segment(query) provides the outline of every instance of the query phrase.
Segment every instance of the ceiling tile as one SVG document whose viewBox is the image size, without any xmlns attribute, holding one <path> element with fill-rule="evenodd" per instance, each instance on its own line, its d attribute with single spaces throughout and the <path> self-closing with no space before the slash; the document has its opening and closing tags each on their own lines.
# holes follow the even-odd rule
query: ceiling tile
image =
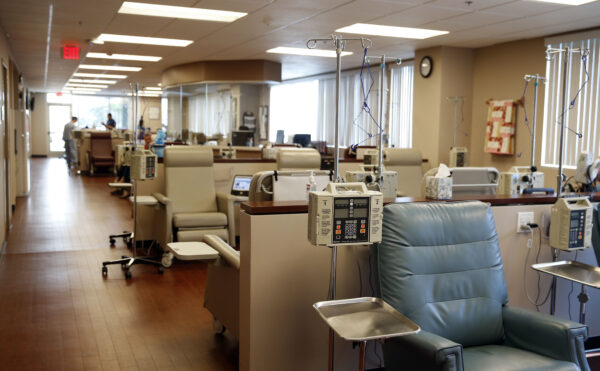
<svg viewBox="0 0 600 371">
<path fill-rule="evenodd" d="M 373 23 L 392 26 L 417 27 L 427 23 L 445 19 L 462 14 L 468 13 L 468 11 L 460 9 L 450 9 L 425 5 L 414 7 L 398 13 L 378 18 L 368 23 Z"/>
</svg>

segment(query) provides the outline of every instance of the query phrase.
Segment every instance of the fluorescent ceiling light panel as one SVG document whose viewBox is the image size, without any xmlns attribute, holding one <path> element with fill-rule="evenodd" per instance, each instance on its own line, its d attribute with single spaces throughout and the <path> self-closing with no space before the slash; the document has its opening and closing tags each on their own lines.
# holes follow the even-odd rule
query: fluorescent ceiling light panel
<svg viewBox="0 0 600 371">
<path fill-rule="evenodd" d="M 185 47 L 189 45 L 194 42 L 191 40 L 174 39 L 162 38 L 148 37 L 127 35 L 107 34 L 103 33 L 91 42 L 98 44 L 102 44 L 105 42 L 112 42 L 129 43 L 136 44 L 157 45 L 179 47 Z"/>
<path fill-rule="evenodd" d="M 76 91 L 78 92 L 67 90 L 63 90 L 62 93 L 65 94 L 73 95 L 84 94 L 95 95 L 96 93 L 97 92 L 87 91 Z"/>
<path fill-rule="evenodd" d="M 357 23 L 350 26 L 344 27 L 336 30 L 336 32 L 380 36 L 414 39 L 424 39 L 450 33 L 447 31 L 432 30 L 426 29 L 414 28 L 390 26 L 370 24 Z"/>
<path fill-rule="evenodd" d="M 93 88 L 100 88 L 100 89 L 104 88 L 108 88 L 108 85 L 104 85 L 88 84 L 74 83 L 68 82 L 66 86 L 71 87 Z"/>
<path fill-rule="evenodd" d="M 138 96 L 145 97 L 161 97 L 162 95 L 163 94 L 151 92 L 138 92 Z M 133 93 L 129 93 L 126 95 L 130 96 L 133 96 Z"/>
<path fill-rule="evenodd" d="M 70 87 L 66 86 L 68 87 L 63 88 L 63 90 L 69 90 L 73 92 L 85 92 L 83 91 L 92 92 L 98 92 L 102 90 L 100 89 L 82 88 L 76 88 Z"/>
<path fill-rule="evenodd" d="M 143 61 L 154 62 L 160 61 L 163 57 L 153 56 L 138 55 L 122 54 L 111 54 L 103 53 L 89 52 L 86 54 L 86 58 L 110 59 L 121 60 Z"/>
<path fill-rule="evenodd" d="M 232 22 L 247 15 L 248 13 L 197 8 L 174 6 L 125 1 L 117 13 L 127 14 L 151 16 L 198 20 L 206 21 L 225 22 Z"/>
<path fill-rule="evenodd" d="M 304 48 L 282 47 L 277 47 L 272 49 L 267 50 L 267 53 L 288 54 L 306 56 L 326 57 L 335 58 L 336 56 L 336 51 L 332 50 L 312 49 Z M 345 51 L 341 53 L 341 57 L 342 56 L 350 55 L 354 53 Z"/>
<path fill-rule="evenodd" d="M 124 79 L 128 77 L 125 75 L 104 74 L 88 73 L 83 73 L 77 72 L 73 74 L 73 77 L 82 77 L 101 78 L 122 79 Z"/>
<path fill-rule="evenodd" d="M 139 67 L 119 66 L 103 65 L 94 65 L 82 64 L 77 67 L 80 69 L 86 69 L 101 70 L 116 71 L 120 71 L 137 72 L 141 70 L 143 68 Z"/>
<path fill-rule="evenodd" d="M 158 87 L 145 87 L 144 90 L 162 91 L 162 88 Z"/>
<path fill-rule="evenodd" d="M 103 80 L 83 79 L 73 79 L 73 78 L 69 80 L 69 83 L 73 82 L 74 83 L 80 83 L 99 84 L 107 84 L 109 85 L 116 84 L 117 81 L 111 80 Z"/>
<path fill-rule="evenodd" d="M 597 0 L 533 0 L 535 1 L 553 3 L 567 5 L 576 6 L 586 4 Z"/>
</svg>

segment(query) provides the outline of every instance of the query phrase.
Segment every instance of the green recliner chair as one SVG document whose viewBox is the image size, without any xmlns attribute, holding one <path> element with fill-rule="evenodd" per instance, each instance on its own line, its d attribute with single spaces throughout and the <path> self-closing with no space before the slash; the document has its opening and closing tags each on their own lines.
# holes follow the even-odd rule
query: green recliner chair
<svg viewBox="0 0 600 371">
<path fill-rule="evenodd" d="M 533 311 L 509 306 L 502 261 L 493 214 L 489 205 L 481 202 L 459 202 L 455 203 L 425 203 L 391 204 L 384 208 L 382 243 L 375 249 L 378 280 L 381 298 L 418 324 L 423 330 L 418 334 L 387 340 L 384 346 L 385 370 L 571 370 L 589 370 L 583 344 L 587 337 L 587 326 Z"/>
</svg>

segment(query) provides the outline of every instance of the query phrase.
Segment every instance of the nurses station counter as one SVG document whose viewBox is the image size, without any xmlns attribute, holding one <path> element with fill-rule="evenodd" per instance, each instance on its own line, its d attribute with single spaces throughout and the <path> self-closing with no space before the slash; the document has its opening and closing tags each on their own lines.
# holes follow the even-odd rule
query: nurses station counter
<svg viewBox="0 0 600 371">
<path fill-rule="evenodd" d="M 242 202 L 240 234 L 241 238 L 240 255 L 239 342 L 241 370 L 313 370 L 326 369 L 328 356 L 328 328 L 313 308 L 313 304 L 328 298 L 331 252 L 329 247 L 311 245 L 307 238 L 307 202 Z M 532 251 L 527 262 L 526 280 L 524 276 L 524 266 L 527 253 L 527 240 L 531 237 L 531 233 L 517 233 L 517 216 L 519 212 L 535 212 L 534 222 L 542 227 L 542 243 L 539 262 L 551 262 L 551 254 L 547 232 L 552 204 L 556 202 L 556 196 L 537 195 L 493 196 L 457 196 L 451 201 L 478 200 L 492 204 L 504 267 L 510 305 L 535 310 L 535 306 L 527 300 L 524 283 L 532 297 L 537 295 L 537 273 L 528 267 L 534 264 L 539 240 L 539 232 L 534 230 Z M 369 246 L 338 246 L 337 279 L 337 299 L 373 296 L 374 276 L 370 280 Z M 355 369 L 359 352 L 336 335 L 335 360 L 337 370 Z M 600 308 L 600 290 L 589 290 L 589 315 L 586 321 L 590 337 L 600 335 L 600 313 L 590 308 Z M 569 319 L 567 296 L 571 286 L 567 280 L 557 280 L 557 316 Z M 383 357 L 380 345 L 371 341 L 367 347 L 366 369 L 380 367 Z M 578 261 L 597 266 L 593 248 L 578 252 Z M 572 319 L 577 321 L 579 304 L 577 300 L 578 284 L 571 298 Z M 541 275 L 541 296 L 547 293 L 551 280 L 547 275 Z M 398 198 L 395 202 L 449 202 L 410 198 Z M 574 260 L 575 252 L 561 252 L 558 260 Z M 591 195 L 593 203 L 600 201 L 600 192 Z M 549 300 L 539 310 L 549 314 Z M 456 256 L 456 259 L 468 259 L 468 256 Z"/>
</svg>

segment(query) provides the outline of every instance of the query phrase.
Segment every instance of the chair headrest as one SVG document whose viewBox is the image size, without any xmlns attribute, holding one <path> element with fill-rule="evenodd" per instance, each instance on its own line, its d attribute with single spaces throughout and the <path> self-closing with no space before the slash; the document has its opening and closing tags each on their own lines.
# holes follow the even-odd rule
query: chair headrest
<svg viewBox="0 0 600 371">
<path fill-rule="evenodd" d="M 384 148 L 383 153 L 383 164 L 390 166 L 421 166 L 422 161 L 422 157 L 421 153 L 418 149 L 404 148 Z"/>
<path fill-rule="evenodd" d="M 288 169 L 320 169 L 321 161 L 321 157 L 319 153 L 316 149 L 308 148 L 301 148 L 295 149 L 289 148 L 280 148 L 277 154 L 277 166 L 279 170 Z"/>
<path fill-rule="evenodd" d="M 212 166 L 213 162 L 213 152 L 210 147 L 202 146 L 170 146 L 165 148 L 164 153 L 164 161 L 165 167 L 189 167 Z"/>
</svg>

